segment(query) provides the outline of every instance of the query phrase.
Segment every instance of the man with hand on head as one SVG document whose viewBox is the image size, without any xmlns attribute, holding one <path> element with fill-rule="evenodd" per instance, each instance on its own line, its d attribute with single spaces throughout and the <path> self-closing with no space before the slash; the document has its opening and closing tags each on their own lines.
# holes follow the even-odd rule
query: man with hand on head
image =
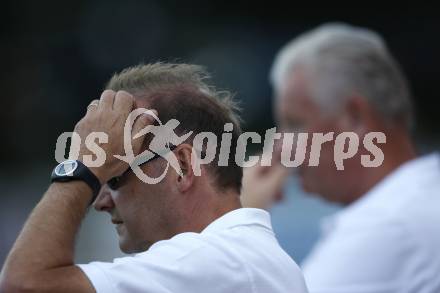
<svg viewBox="0 0 440 293">
<path fill-rule="evenodd" d="M 241 207 L 239 197 L 243 170 L 234 162 L 235 142 L 242 131 L 229 96 L 221 97 L 215 89 L 206 83 L 207 77 L 202 68 L 194 65 L 157 63 L 130 68 L 114 76 L 99 99 L 91 103 L 84 118 L 74 128 L 83 140 L 92 132 L 108 133 L 108 142 L 99 145 L 107 154 L 103 166 L 87 168 L 81 161 L 85 156 L 94 154 L 81 144 L 78 160 L 60 164 L 54 171 L 53 182 L 30 216 L 12 249 L 2 270 L 0 282 L 0 292 L 204 292 L 307 292 L 301 272 L 292 259 L 281 249 L 272 231 L 269 214 L 264 210 Z M 166 171 L 163 180 L 154 185 L 141 181 L 125 162 L 113 157 L 124 153 L 124 125 L 131 111 L 137 108 L 153 109 L 163 123 L 174 118 L 181 123 L 174 129 L 180 137 L 192 131 L 192 135 L 184 142 L 152 157 L 139 166 L 144 174 L 155 179 Z M 73 264 L 75 236 L 92 200 L 95 209 L 109 213 L 118 233 L 121 251 L 135 255 L 116 259 L 110 263 L 101 262 L 79 265 Z M 192 139 L 198 133 L 211 132 L 220 137 L 226 123 L 233 123 L 231 155 L 227 166 L 219 166 L 217 156 L 211 163 L 201 166 L 201 176 L 195 175 Z M 153 122 L 152 115 L 141 115 L 134 121 L 132 137 Z M 131 143 L 135 155 L 145 150 L 153 138 L 147 134 L 144 139 L 134 139 Z M 168 167 L 167 155 L 175 155 L 181 172 Z M 74 176 L 65 175 L 72 171 Z"/>
<path fill-rule="evenodd" d="M 283 132 L 309 133 L 309 147 L 304 161 L 296 171 L 303 189 L 307 192 L 316 194 L 329 201 L 342 204 L 346 207 L 324 222 L 322 237 L 302 265 L 309 292 L 324 293 L 369 293 L 440 292 L 440 228 L 440 158 L 437 153 L 418 157 L 410 134 L 412 125 L 412 108 L 410 93 L 405 77 L 380 36 L 373 31 L 343 24 L 326 24 L 291 41 L 277 55 L 271 73 L 271 79 L 275 92 L 275 105 L 277 121 Z M 288 173 L 280 163 L 271 167 L 258 166 L 245 171 L 242 201 L 244 206 L 269 208 L 281 190 Z M 344 160 L 344 170 L 337 169 L 334 139 L 322 144 L 318 166 L 309 166 L 310 142 L 314 133 L 334 136 L 348 131 L 358 136 L 360 144 L 357 153 Z M 374 132 L 383 132 L 385 141 L 374 141 L 384 160 L 376 166 L 363 166 L 362 159 L 378 160 L 363 143 L 364 136 Z"/>
</svg>

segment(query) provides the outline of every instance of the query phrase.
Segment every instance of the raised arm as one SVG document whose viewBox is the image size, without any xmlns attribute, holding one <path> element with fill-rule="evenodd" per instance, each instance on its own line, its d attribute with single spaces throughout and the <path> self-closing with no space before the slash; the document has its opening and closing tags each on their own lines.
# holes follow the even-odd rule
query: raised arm
<svg viewBox="0 0 440 293">
<path fill-rule="evenodd" d="M 52 183 L 29 217 L 7 258 L 0 276 L 0 292 L 95 292 L 94 288 L 80 269 L 74 265 L 74 247 L 75 237 L 92 197 L 92 190 L 84 181 L 71 181 L 60 183 Z M 85 117 L 76 125 L 75 130 L 83 140 L 90 132 L 99 131 L 107 133 L 109 138 L 107 143 L 100 146 L 106 153 L 106 159 L 104 165 L 90 169 L 102 184 L 112 177 L 120 174 L 127 168 L 126 164 L 112 156 L 123 153 L 123 134 L 125 122 L 134 105 L 134 98 L 126 92 L 104 91 L 99 101 L 95 101 L 89 106 Z M 133 126 L 133 132 L 136 133 L 151 122 L 147 115 L 140 115 Z M 141 138 L 132 142 L 134 152 L 138 153 L 141 146 Z M 81 145 L 79 160 L 84 155 L 90 155 L 91 151 Z"/>
</svg>

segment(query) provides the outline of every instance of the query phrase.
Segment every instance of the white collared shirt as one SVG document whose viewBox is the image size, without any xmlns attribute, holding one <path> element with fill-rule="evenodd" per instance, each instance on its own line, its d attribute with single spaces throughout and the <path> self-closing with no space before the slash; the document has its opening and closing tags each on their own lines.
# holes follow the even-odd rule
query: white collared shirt
<svg viewBox="0 0 440 293">
<path fill-rule="evenodd" d="M 360 199 L 338 213 L 325 223 L 323 236 L 302 265 L 307 285 L 311 293 L 417 293 L 440 293 L 440 155 L 432 154 L 405 163 L 384 179 Z"/>
<path fill-rule="evenodd" d="M 200 233 L 187 232 L 179 234 L 168 240 L 160 241 L 151 246 L 148 251 L 133 256 L 116 259 L 111 263 L 95 262 L 79 266 L 85 273 L 98 293 L 125 292 L 143 292 L 210 293 L 221 292 L 228 293 L 253 292 L 269 293 L 282 292 L 303 293 L 307 291 L 302 274 L 295 262 L 282 250 L 275 237 L 271 225 L 270 216 L 266 211 L 258 209 L 241 208 L 230 212 L 217 219 L 209 225 Z"/>
</svg>

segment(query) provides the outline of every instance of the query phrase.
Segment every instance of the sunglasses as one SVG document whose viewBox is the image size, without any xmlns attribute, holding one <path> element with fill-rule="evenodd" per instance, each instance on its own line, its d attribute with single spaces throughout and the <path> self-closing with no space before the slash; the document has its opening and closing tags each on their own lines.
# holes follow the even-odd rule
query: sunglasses
<svg viewBox="0 0 440 293">
<path fill-rule="evenodd" d="M 133 169 L 130 167 L 120 175 L 112 178 L 108 181 L 107 180 L 107 185 L 110 189 L 115 190 L 117 190 L 121 185 L 122 180 L 125 175 L 129 173 Z M 163 156 L 163 153 L 160 154 L 152 152 L 151 153 L 155 154 L 151 157 L 146 159 L 144 158 L 142 159 L 146 161 L 141 161 L 140 163 L 136 164 L 139 167 L 151 162 Z M 169 148 L 165 151 L 173 151 L 178 146 L 170 144 L 169 143 Z"/>
</svg>

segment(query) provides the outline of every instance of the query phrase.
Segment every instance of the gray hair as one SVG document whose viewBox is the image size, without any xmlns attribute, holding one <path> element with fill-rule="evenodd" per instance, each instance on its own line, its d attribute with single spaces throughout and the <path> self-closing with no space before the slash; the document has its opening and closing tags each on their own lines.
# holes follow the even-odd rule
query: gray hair
<svg viewBox="0 0 440 293">
<path fill-rule="evenodd" d="M 313 85 L 310 93 L 319 105 L 332 109 L 341 105 L 344 99 L 354 94 L 360 95 L 367 99 L 388 122 L 404 124 L 409 130 L 413 123 L 413 112 L 409 87 L 405 77 L 400 67 L 390 53 L 383 39 L 376 33 L 370 30 L 339 23 L 328 23 L 301 35 L 284 46 L 277 55 L 271 70 L 270 78 L 275 91 L 279 91 L 281 85 L 294 68 L 300 67 L 308 78 L 313 78 Z"/>
</svg>

